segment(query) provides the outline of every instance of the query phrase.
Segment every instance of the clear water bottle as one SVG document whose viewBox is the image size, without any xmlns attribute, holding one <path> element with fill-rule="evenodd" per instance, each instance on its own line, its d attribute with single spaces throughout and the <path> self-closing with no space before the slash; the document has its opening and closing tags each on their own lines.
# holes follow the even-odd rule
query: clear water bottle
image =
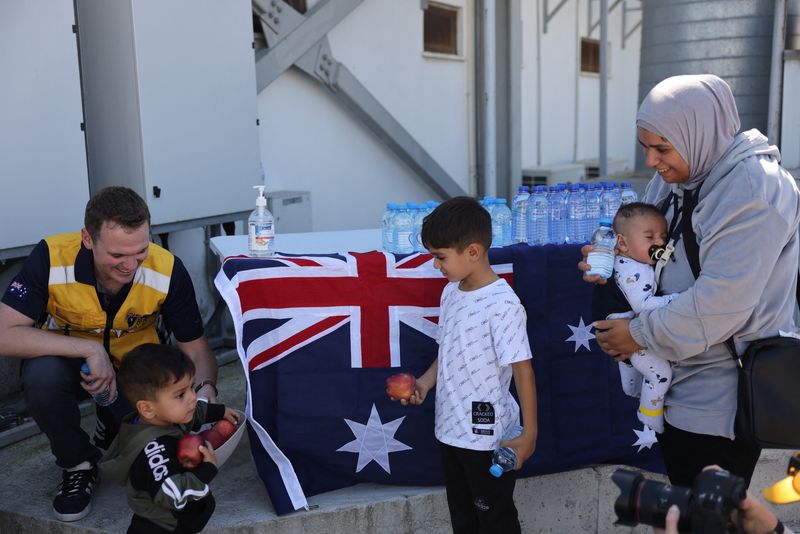
<svg viewBox="0 0 800 534">
<path fill-rule="evenodd" d="M 393 228 L 393 242 L 394 248 L 393 252 L 399 254 L 411 254 L 414 250 L 412 239 L 414 228 L 414 220 L 412 214 L 407 206 L 399 206 L 397 211 L 393 218 L 394 223 Z"/>
<path fill-rule="evenodd" d="M 551 186 L 551 192 L 549 196 L 550 210 L 550 243 L 555 244 L 562 244 L 566 242 L 566 184 L 560 184 L 556 187 Z"/>
<path fill-rule="evenodd" d="M 491 475 L 498 478 L 506 472 L 513 470 L 517 461 L 517 456 L 513 449 L 509 447 L 498 447 L 493 454 L 492 464 L 489 470 Z M 511 427 L 503 438 L 503 441 L 514 439 L 522 435 L 523 431 L 523 427 L 519 425 L 515 425 Z"/>
<path fill-rule="evenodd" d="M 101 393 L 93 395 L 93 398 L 96 403 L 101 406 L 108 406 L 117 400 L 118 392 L 115 392 L 114 399 L 110 398 L 110 388 L 108 385 Z M 90 369 L 87 363 L 85 361 L 81 366 L 81 371 L 85 374 L 90 374 Z M 91 384 L 92 380 L 86 383 Z"/>
<path fill-rule="evenodd" d="M 613 219 L 620 205 L 620 198 L 616 183 L 610 182 L 603 182 L 603 192 L 601 198 L 601 217 L 607 217 Z"/>
<path fill-rule="evenodd" d="M 406 205 L 412 220 L 412 230 L 410 238 L 412 248 L 412 252 L 417 252 L 418 250 L 417 244 L 421 230 L 421 218 L 420 221 L 420 226 L 417 225 L 417 217 L 421 208 L 416 202 L 408 201 Z"/>
<path fill-rule="evenodd" d="M 494 200 L 493 235 L 493 246 L 495 243 L 495 229 L 497 227 L 498 237 L 496 246 L 502 247 L 512 244 L 512 213 L 506 202 L 506 198 L 499 198 Z"/>
<path fill-rule="evenodd" d="M 527 232 L 528 244 L 534 246 L 539 246 L 549 244 L 549 204 L 546 186 L 535 186 L 533 193 L 528 200 L 528 225 Z"/>
<path fill-rule="evenodd" d="M 514 197 L 512 201 L 512 226 L 511 230 L 512 238 L 512 243 L 522 243 L 527 242 L 527 210 L 528 200 L 530 196 L 528 186 L 519 186 L 518 192 Z"/>
<path fill-rule="evenodd" d="M 629 204 L 638 201 L 638 197 L 637 193 L 633 190 L 631 182 L 622 182 L 621 185 L 620 195 L 621 205 Z"/>
<path fill-rule="evenodd" d="M 601 199 L 602 189 L 599 184 L 589 184 L 586 196 L 585 241 L 590 241 L 593 230 L 598 226 L 601 213 Z"/>
<path fill-rule="evenodd" d="M 591 243 L 594 248 L 589 254 L 586 261 L 591 267 L 587 274 L 592 275 L 598 275 L 603 278 L 609 279 L 613 271 L 616 242 L 617 238 L 612 228 L 612 219 L 605 217 L 601 217 L 599 221 L 599 225 L 592 235 Z"/>
<path fill-rule="evenodd" d="M 424 219 L 431 211 L 425 202 L 417 204 L 417 209 L 414 215 L 414 250 L 418 252 L 425 252 L 426 250 L 422 243 L 421 232 Z"/>
<path fill-rule="evenodd" d="M 580 243 L 584 242 L 584 227 L 586 211 L 586 200 L 578 184 L 570 184 L 568 188 L 569 192 L 566 203 L 567 211 L 567 221 L 566 242 L 571 243 Z"/>
<path fill-rule="evenodd" d="M 394 245 L 393 244 L 393 218 L 398 208 L 397 204 L 389 203 L 386 210 L 383 215 L 382 220 L 382 246 L 384 251 L 389 252 L 393 252 Z"/>
</svg>

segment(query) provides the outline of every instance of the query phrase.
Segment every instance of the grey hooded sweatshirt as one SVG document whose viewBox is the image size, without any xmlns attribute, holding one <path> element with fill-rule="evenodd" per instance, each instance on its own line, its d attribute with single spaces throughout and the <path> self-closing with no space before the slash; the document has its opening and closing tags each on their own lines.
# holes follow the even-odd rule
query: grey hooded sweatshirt
<svg viewBox="0 0 800 534">
<path fill-rule="evenodd" d="M 664 268 L 659 285 L 662 294 L 681 293 L 665 307 L 643 312 L 629 324 L 630 332 L 636 342 L 658 356 L 674 362 L 672 383 L 665 399 L 665 418 L 673 426 L 691 432 L 733 438 L 737 399 L 737 371 L 733 360 L 724 343 L 732 335 L 740 355 L 753 340 L 798 330 L 793 319 L 800 247 L 797 232 L 800 221 L 800 196 L 794 178 L 779 165 L 780 153 L 759 131 L 753 130 L 735 134 L 738 129 L 738 114 L 732 124 L 711 124 L 710 129 L 730 131 L 731 143 L 717 143 L 721 156 L 713 156 L 714 147 L 703 151 L 691 146 L 692 139 L 720 139 L 714 132 L 696 132 L 688 136 L 667 124 L 670 119 L 652 111 L 644 102 L 636 125 L 659 134 L 671 142 L 690 166 L 690 178 L 686 183 L 668 184 L 657 173 L 648 185 L 642 201 L 658 205 L 673 191 L 682 199 L 685 190 L 701 187 L 691 224 L 699 247 L 700 277 L 695 280 L 685 254 L 683 239 L 678 241 L 674 257 Z M 716 77 L 686 76 L 680 83 L 711 83 L 713 100 L 736 109 L 729 88 Z M 666 220 L 673 220 L 671 207 Z"/>
</svg>

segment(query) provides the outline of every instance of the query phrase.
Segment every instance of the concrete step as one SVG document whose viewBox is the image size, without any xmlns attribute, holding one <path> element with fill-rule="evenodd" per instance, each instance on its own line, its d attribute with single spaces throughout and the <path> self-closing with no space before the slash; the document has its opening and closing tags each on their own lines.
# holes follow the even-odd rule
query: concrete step
<svg viewBox="0 0 800 534">
<path fill-rule="evenodd" d="M 310 510 L 279 517 L 275 515 L 267 494 L 254 469 L 246 436 L 212 483 L 217 509 L 205 532 L 216 534 L 248 534 L 262 532 L 289 534 L 436 534 L 451 532 L 444 490 L 440 487 L 401 487 L 363 484 L 309 498 Z M 53 533 L 75 534 L 125 532 L 132 515 L 126 505 L 124 488 L 108 483 L 101 483 L 96 490 L 92 513 L 82 520 L 72 523 L 61 523 L 52 516 L 51 503 L 60 480 L 60 470 L 55 468 L 46 438 L 38 434 L 0 450 L 0 465 L 4 466 L 0 488 L 0 534 Z M 596 466 L 574 471 L 524 479 L 518 482 L 515 497 L 524 533 L 604 533 L 651 532 L 650 528 L 640 527 L 633 529 L 614 526 L 613 503 L 619 492 L 609 477 L 617 466 Z M 220 401 L 242 410 L 244 402 L 244 380 L 240 365 L 236 362 L 220 367 Z M 784 477 L 789 451 L 765 451 L 755 474 L 753 488 L 759 488 Z M 800 533 L 800 503 L 775 508 L 779 518 Z M 92 429 L 94 416 L 84 417 L 85 428 Z"/>
</svg>

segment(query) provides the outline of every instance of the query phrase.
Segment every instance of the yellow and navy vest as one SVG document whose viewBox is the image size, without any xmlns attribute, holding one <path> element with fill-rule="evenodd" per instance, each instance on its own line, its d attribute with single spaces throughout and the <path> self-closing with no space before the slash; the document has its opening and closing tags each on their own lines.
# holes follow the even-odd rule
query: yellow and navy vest
<svg viewBox="0 0 800 534">
<path fill-rule="evenodd" d="M 81 247 L 81 233 L 70 233 L 52 236 L 45 239 L 49 249 L 50 267 L 48 286 L 47 321 L 41 328 L 60 331 L 67 335 L 96 340 L 105 346 L 115 366 L 119 365 L 123 355 L 140 344 L 159 341 L 156 328 L 157 316 L 167 296 L 174 263 L 174 255 L 162 248 L 150 242 L 147 258 L 139 267 L 135 273 L 130 291 L 114 317 L 110 319 L 100 305 L 96 289 L 92 252 Z"/>
</svg>

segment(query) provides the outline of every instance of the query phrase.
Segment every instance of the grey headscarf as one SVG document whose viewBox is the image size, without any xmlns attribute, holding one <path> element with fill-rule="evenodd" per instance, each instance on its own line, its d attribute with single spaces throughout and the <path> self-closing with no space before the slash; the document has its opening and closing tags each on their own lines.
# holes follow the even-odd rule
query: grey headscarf
<svg viewBox="0 0 800 534">
<path fill-rule="evenodd" d="M 731 146 L 740 127 L 738 112 L 731 90 L 727 83 L 715 75 L 684 75 L 667 78 L 655 86 L 648 94 L 639 108 L 636 124 L 666 139 L 678 152 L 688 165 L 690 172 L 689 181 L 681 187 L 692 189 L 702 182 L 714 166 Z"/>
</svg>

